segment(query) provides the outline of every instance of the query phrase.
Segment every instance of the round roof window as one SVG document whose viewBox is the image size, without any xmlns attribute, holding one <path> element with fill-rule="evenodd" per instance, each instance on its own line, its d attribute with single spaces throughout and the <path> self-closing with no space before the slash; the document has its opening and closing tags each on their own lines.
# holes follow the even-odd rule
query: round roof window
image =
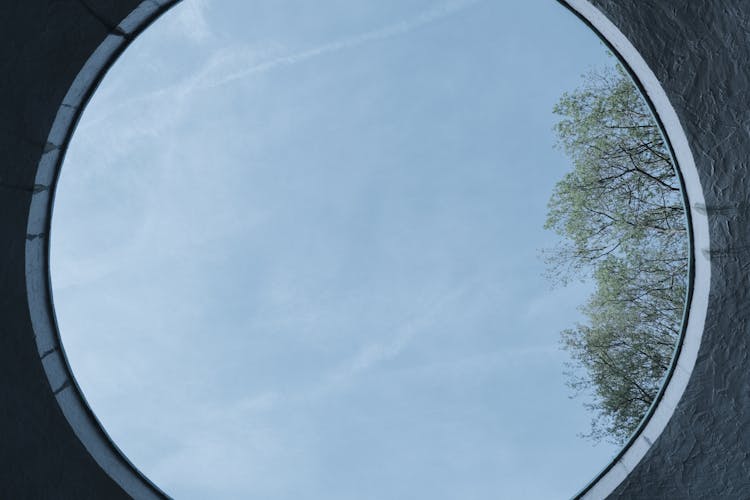
<svg viewBox="0 0 750 500">
<path fill-rule="evenodd" d="M 573 495 L 607 463 L 639 423 L 659 389 L 680 332 L 687 275 L 687 238 L 679 179 L 656 122 L 627 75 L 588 28 L 555 2 L 521 2 L 511 6 L 479 1 L 338 2 L 196 1 L 179 4 L 134 41 L 94 94 L 68 150 L 56 198 L 51 251 L 52 279 L 58 322 L 68 358 L 86 398 L 118 446 L 151 479 L 177 498 L 547 498 Z"/>
</svg>

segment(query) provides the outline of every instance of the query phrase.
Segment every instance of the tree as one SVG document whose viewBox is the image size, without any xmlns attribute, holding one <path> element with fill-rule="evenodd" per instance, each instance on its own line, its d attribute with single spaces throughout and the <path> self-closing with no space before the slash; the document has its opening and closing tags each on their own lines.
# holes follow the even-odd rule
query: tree
<svg viewBox="0 0 750 500">
<path fill-rule="evenodd" d="M 590 438 L 623 444 L 636 428 L 655 398 L 670 364 L 681 326 L 685 298 L 688 267 L 688 244 L 682 194 L 672 159 L 649 108 L 623 68 L 618 65 L 588 73 L 581 87 L 562 96 L 553 111 L 560 117 L 555 129 L 560 146 L 573 163 L 573 169 L 558 182 L 549 201 L 546 227 L 563 236 L 563 243 L 552 252 L 545 252 L 550 277 L 556 282 L 566 283 L 575 278 L 594 278 L 595 291 L 582 308 L 586 321 L 562 332 L 562 345 L 571 355 L 567 381 L 577 395 L 588 394 L 591 400 L 585 404 L 593 414 Z"/>
</svg>

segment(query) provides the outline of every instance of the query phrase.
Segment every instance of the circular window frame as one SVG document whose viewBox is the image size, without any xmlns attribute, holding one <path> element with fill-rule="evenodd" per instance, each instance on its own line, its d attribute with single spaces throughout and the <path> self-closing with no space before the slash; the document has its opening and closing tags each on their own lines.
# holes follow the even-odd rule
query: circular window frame
<svg viewBox="0 0 750 500">
<path fill-rule="evenodd" d="M 109 27 L 109 33 L 89 57 L 69 88 L 58 109 L 37 167 L 27 224 L 25 267 L 27 301 L 39 357 L 54 397 L 73 431 L 95 461 L 127 494 L 136 498 L 169 498 L 132 464 L 109 437 L 85 399 L 75 379 L 63 348 L 55 316 L 49 270 L 49 238 L 55 189 L 65 153 L 82 112 L 107 71 L 137 35 L 180 0 L 145 0 L 140 3 L 116 26 Z M 688 220 L 690 248 L 690 265 L 688 294 L 681 334 L 672 363 L 660 392 L 635 433 L 614 459 L 578 494 L 577 498 L 603 498 L 613 493 L 643 459 L 667 425 L 684 393 L 696 362 L 705 327 L 711 279 L 709 227 L 703 191 L 693 155 L 682 125 L 659 80 L 639 52 L 614 23 L 588 0 L 558 0 L 592 29 L 623 63 L 648 102 L 662 130 L 678 169 Z"/>
</svg>

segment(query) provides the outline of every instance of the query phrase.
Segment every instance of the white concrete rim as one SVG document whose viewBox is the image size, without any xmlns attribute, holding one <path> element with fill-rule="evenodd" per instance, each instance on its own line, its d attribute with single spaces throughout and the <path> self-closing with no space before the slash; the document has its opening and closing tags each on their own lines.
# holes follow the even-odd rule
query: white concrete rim
<svg viewBox="0 0 750 500">
<path fill-rule="evenodd" d="M 683 323 L 683 329 L 667 379 L 653 405 L 628 443 L 612 462 L 575 497 L 589 500 L 606 498 L 620 485 L 640 462 L 667 425 L 684 393 L 695 365 L 705 326 L 711 278 L 709 229 L 703 190 L 693 156 L 684 130 L 674 109 L 658 79 L 638 51 L 613 22 L 588 0 L 559 0 L 586 21 L 613 50 L 630 71 L 644 92 L 661 124 L 664 135 L 671 147 L 675 162 L 682 179 L 684 201 L 689 221 L 691 270 L 688 297 Z"/>
<path fill-rule="evenodd" d="M 49 268 L 49 237 L 56 182 L 68 144 L 83 110 L 105 73 L 134 37 L 179 0 L 146 0 L 138 4 L 118 26 L 114 27 L 90 56 L 77 75 L 59 107 L 38 165 L 28 221 L 25 254 L 25 268 L 28 305 L 39 356 L 53 393 L 67 421 L 80 441 L 99 466 L 131 497 L 139 499 L 159 499 L 170 498 L 136 468 L 110 438 L 88 404 L 73 375 L 61 342 L 53 305 Z"/>
<path fill-rule="evenodd" d="M 126 492 L 135 498 L 165 498 L 165 494 L 136 469 L 108 436 L 84 398 L 73 376 L 61 343 L 54 312 L 49 275 L 49 235 L 55 184 L 66 148 L 83 108 L 106 71 L 136 34 L 180 0 L 144 0 L 105 39 L 89 58 L 75 79 L 56 115 L 42 156 L 39 162 L 28 223 L 25 266 L 29 308 L 40 358 L 54 394 L 71 428 L 98 464 Z M 673 152 L 683 180 L 685 203 L 691 222 L 691 297 L 686 310 L 681 341 L 677 348 L 667 383 L 662 389 L 659 397 L 625 448 L 577 497 L 587 499 L 605 498 L 615 490 L 638 464 L 665 428 L 684 392 L 695 364 L 705 325 L 710 284 L 709 233 L 703 191 L 690 147 L 676 113 L 658 79 L 637 50 L 617 27 L 598 9 L 587 0 L 559 0 L 592 26 L 632 71 L 654 109 Z"/>
</svg>

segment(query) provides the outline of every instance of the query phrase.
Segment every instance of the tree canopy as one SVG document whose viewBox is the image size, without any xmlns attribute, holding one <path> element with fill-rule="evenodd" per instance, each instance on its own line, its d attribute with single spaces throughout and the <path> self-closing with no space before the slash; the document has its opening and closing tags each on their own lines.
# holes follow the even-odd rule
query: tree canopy
<svg viewBox="0 0 750 500">
<path fill-rule="evenodd" d="M 655 398 L 670 364 L 681 328 L 688 273 L 688 239 L 682 193 L 673 162 L 655 119 L 639 91 L 621 65 L 588 72 L 581 87 L 562 96 L 553 111 L 560 117 L 555 129 L 560 146 L 572 162 L 573 168 L 557 184 L 549 201 L 546 228 L 556 231 L 564 240 L 559 247 L 545 253 L 550 278 L 561 284 L 574 279 L 593 279 L 596 289 L 581 309 L 586 321 L 562 332 L 562 344 L 571 356 L 567 378 L 576 394 L 588 397 L 586 406 L 594 413 L 589 437 L 623 444 L 636 428 Z"/>
</svg>

